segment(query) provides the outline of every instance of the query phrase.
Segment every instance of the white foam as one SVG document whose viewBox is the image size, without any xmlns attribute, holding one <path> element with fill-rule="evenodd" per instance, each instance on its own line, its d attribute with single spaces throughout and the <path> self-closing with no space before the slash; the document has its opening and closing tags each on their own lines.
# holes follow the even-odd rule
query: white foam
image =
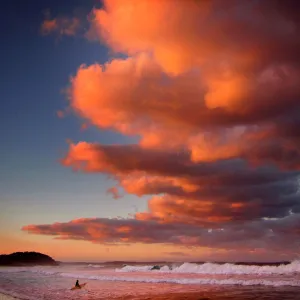
<svg viewBox="0 0 300 300">
<path fill-rule="evenodd" d="M 170 268 L 168 266 L 164 266 L 160 268 L 160 271 L 163 272 L 170 272 Z"/>
<path fill-rule="evenodd" d="M 88 266 L 86 267 L 93 268 L 103 268 L 104 266 L 103 265 L 93 264 L 88 264 Z"/>
<path fill-rule="evenodd" d="M 133 266 L 127 265 L 122 268 L 120 269 L 115 269 L 116 272 L 142 272 L 149 271 L 154 267 L 150 265 L 140 266 Z"/>
<path fill-rule="evenodd" d="M 190 263 L 184 263 L 181 265 L 176 267 L 171 270 L 168 266 L 164 266 L 159 270 L 154 270 L 150 272 L 180 273 L 185 273 L 208 274 L 234 274 L 238 275 L 247 274 L 257 275 L 264 274 L 283 274 L 300 273 L 300 262 L 298 260 L 286 265 L 272 266 L 243 265 L 237 265 L 229 263 L 224 264 L 206 263 L 202 264 Z M 146 272 L 150 271 L 153 266 L 126 266 L 120 269 L 116 269 L 117 272 Z"/>
</svg>

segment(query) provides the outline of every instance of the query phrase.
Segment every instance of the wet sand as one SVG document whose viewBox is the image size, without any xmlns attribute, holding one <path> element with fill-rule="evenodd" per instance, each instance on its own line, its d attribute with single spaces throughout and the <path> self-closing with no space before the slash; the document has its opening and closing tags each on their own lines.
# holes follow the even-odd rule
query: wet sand
<svg viewBox="0 0 300 300">
<path fill-rule="evenodd" d="M 255 289 L 246 289 L 242 288 L 240 291 L 235 289 L 231 290 L 227 290 L 216 292 L 193 292 L 169 293 L 156 295 L 142 296 L 135 297 L 129 296 L 118 298 L 114 298 L 120 300 L 258 300 L 256 299 L 265 300 L 294 300 L 299 299 L 299 291 L 288 289 L 266 289 L 263 287 L 258 287 Z"/>
<path fill-rule="evenodd" d="M 18 298 L 13 298 L 15 297 L 8 296 L 4 294 L 0 293 L 0 300 L 18 300 Z"/>
<path fill-rule="evenodd" d="M 141 296 L 138 297 L 126 296 L 119 298 L 114 298 L 117 300 L 214 300 L 218 298 L 213 298 L 207 297 L 202 294 L 198 292 L 192 292 L 190 293 L 170 293 L 161 295 Z"/>
</svg>

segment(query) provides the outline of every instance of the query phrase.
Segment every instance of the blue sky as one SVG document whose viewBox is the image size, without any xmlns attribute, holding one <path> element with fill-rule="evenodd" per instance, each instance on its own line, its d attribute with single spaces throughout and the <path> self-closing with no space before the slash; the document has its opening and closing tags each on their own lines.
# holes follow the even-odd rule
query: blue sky
<svg viewBox="0 0 300 300">
<path fill-rule="evenodd" d="M 57 117 L 57 111 L 65 108 L 67 103 L 63 89 L 68 87 L 70 76 L 74 75 L 80 64 L 103 63 L 109 59 L 107 48 L 99 43 L 91 42 L 80 36 L 72 37 L 64 36 L 58 39 L 53 36 L 42 36 L 39 32 L 46 8 L 53 15 L 69 13 L 75 9 L 88 12 L 96 1 L 73 1 L 17 1 L 17 3 L 7 2 L 2 12 L 1 27 L 7 29 L 1 31 L 1 40 L 6 42 L 0 46 L 2 78 L 1 85 L 0 134 L 2 142 L 0 147 L 2 162 L 0 172 L 0 205 L 1 215 L 14 211 L 13 218 L 7 219 L 20 227 L 29 219 L 33 222 L 65 221 L 77 217 L 104 216 L 125 216 L 136 209 L 134 205 L 142 209 L 146 206 L 146 202 L 133 196 L 127 196 L 116 201 L 105 191 L 115 183 L 104 175 L 75 173 L 71 170 L 60 165 L 59 161 L 67 150 L 67 138 L 75 142 L 82 140 L 106 144 L 115 143 L 130 143 L 131 139 L 112 132 L 102 131 L 91 127 L 80 131 L 81 121 L 71 115 L 61 119 Z M 4 224 L 9 228 L 10 224 Z"/>
</svg>

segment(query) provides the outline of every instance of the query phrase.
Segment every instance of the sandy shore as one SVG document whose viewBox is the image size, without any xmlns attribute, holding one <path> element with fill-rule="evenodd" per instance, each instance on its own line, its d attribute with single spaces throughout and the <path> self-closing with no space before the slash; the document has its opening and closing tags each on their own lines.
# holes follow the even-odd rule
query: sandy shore
<svg viewBox="0 0 300 300">
<path fill-rule="evenodd" d="M 5 295 L 5 294 L 0 293 L 0 300 L 17 300 L 18 298 L 13 297 Z"/>
</svg>

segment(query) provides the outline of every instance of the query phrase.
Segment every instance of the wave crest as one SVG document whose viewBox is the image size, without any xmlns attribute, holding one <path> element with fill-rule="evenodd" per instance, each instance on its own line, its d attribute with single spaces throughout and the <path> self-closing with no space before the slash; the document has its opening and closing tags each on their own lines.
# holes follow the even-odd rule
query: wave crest
<svg viewBox="0 0 300 300">
<path fill-rule="evenodd" d="M 149 271 L 154 272 L 177 273 L 185 273 L 208 274 L 220 274 L 227 275 L 225 274 L 244 275 L 242 274 L 260 275 L 283 274 L 300 273 L 300 261 L 296 260 L 288 264 L 283 264 L 276 266 L 264 265 L 266 266 L 252 265 L 243 265 L 228 263 L 223 264 L 209 263 L 198 264 L 194 263 L 190 263 L 186 262 L 178 266 L 171 268 L 167 265 L 163 266 L 158 270 L 152 270 L 154 266 L 153 265 L 139 266 L 132 266 L 128 265 L 120 269 L 115 269 L 116 272 L 147 272 Z"/>
</svg>

